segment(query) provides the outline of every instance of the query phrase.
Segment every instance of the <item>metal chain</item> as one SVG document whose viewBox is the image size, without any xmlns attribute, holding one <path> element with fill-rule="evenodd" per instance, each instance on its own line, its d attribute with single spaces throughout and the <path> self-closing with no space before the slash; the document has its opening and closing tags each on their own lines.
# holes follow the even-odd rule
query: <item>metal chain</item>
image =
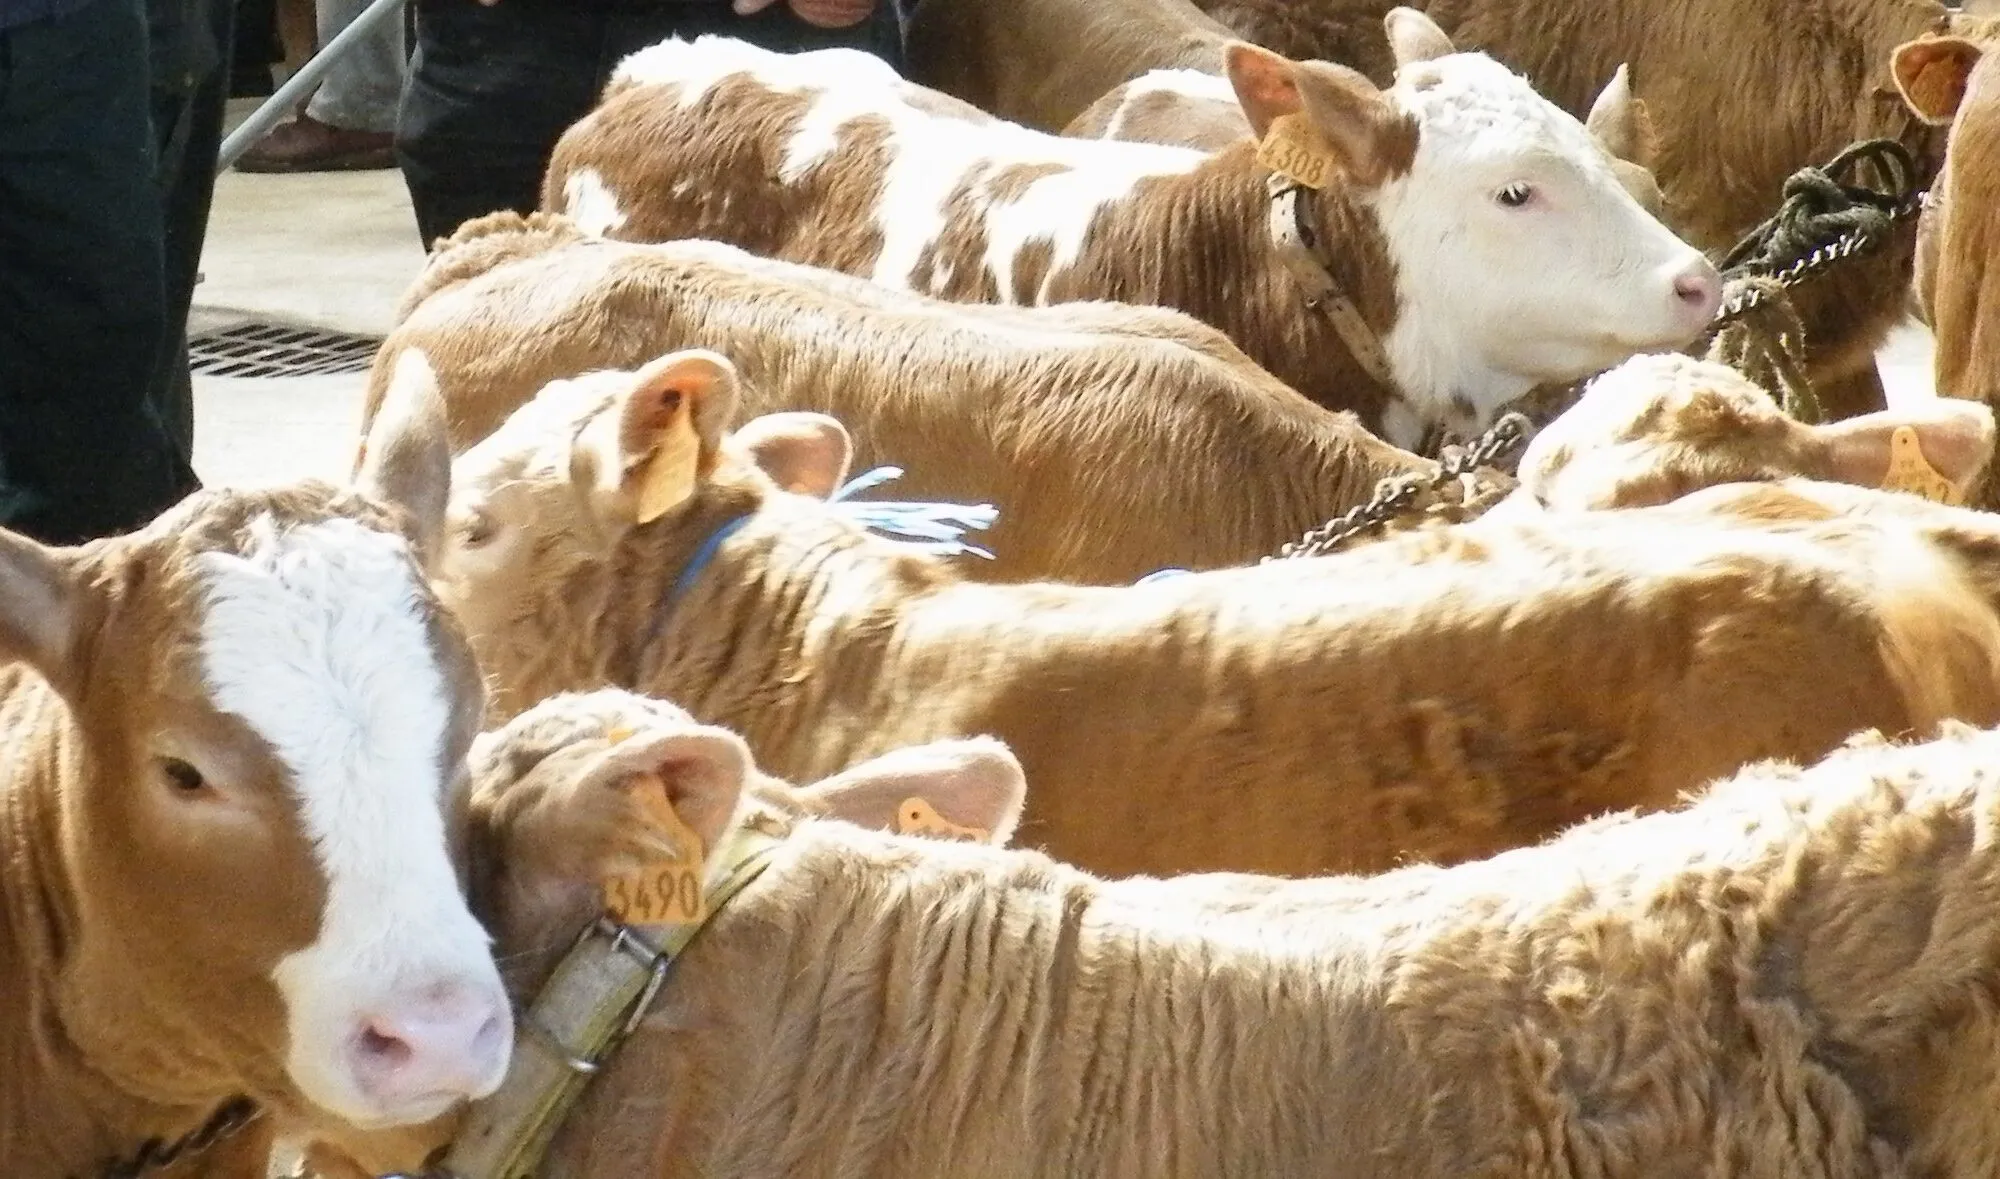
<svg viewBox="0 0 2000 1179">
<path fill-rule="evenodd" d="M 1725 277 L 1757 276 L 1774 280 L 1780 290 L 1791 288 L 1834 263 L 1876 248 L 1896 227 L 1922 211 L 1929 192 L 1918 187 L 1921 165 L 1908 147 L 1895 139 L 1874 139 L 1853 143 L 1823 166 L 1801 168 L 1785 185 L 1785 197 L 1778 211 L 1732 247 L 1722 264 Z M 1881 216 L 1874 224 L 1858 225 L 1799 253 L 1781 267 L 1767 256 L 1770 247 L 1803 223 L 1808 225 L 1815 219 L 1852 219 L 1855 210 L 1873 207 Z M 1709 334 L 1761 306 L 1771 295 L 1768 287 L 1747 287 L 1725 302 L 1710 325 Z M 1872 164 L 1885 185 L 1879 189 L 1860 184 L 1861 169 Z"/>
<path fill-rule="evenodd" d="M 106 1165 L 99 1173 L 100 1179 L 135 1179 L 149 1172 L 166 1169 L 186 1157 L 200 1153 L 254 1122 L 261 1116 L 261 1110 L 247 1098 L 237 1098 L 224 1105 L 201 1127 L 170 1143 L 157 1138 L 146 1141 L 128 1158 Z"/>
<path fill-rule="evenodd" d="M 1260 559 L 1260 564 L 1278 560 L 1325 555 L 1361 533 L 1389 522 L 1412 510 L 1425 494 L 1439 492 L 1448 484 L 1506 456 L 1525 439 L 1531 423 L 1519 412 L 1509 412 L 1458 454 L 1441 462 L 1436 472 L 1430 476 L 1409 475 L 1387 478 L 1379 483 L 1371 499 L 1305 533 L 1298 541 L 1287 543 L 1274 554 Z"/>
</svg>

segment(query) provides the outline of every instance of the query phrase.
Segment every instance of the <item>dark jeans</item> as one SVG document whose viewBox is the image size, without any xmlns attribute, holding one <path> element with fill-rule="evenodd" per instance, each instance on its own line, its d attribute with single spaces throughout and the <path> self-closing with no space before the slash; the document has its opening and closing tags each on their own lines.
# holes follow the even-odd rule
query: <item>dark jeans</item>
<svg viewBox="0 0 2000 1179">
<path fill-rule="evenodd" d="M 426 246 L 472 218 L 505 208 L 527 214 L 538 206 L 540 185 L 555 143 L 566 129 L 593 107 L 612 70 L 626 55 L 673 36 L 728 35 L 782 52 L 844 46 L 867 50 L 900 67 L 900 37 L 893 4 L 882 0 L 873 19 L 846 29 L 824 30 L 798 19 L 782 1 L 750 18 L 735 16 L 727 0 L 670 0 L 615 6 L 589 0 L 502 0 L 490 8 L 469 0 L 417 0 L 416 47 L 402 102 L 397 141 L 398 158 Z"/>
<path fill-rule="evenodd" d="M 185 332 L 209 222 L 228 97 L 236 10 L 235 0 L 154 0 L 154 69 L 152 103 L 157 155 L 157 201 L 163 218 L 164 274 L 169 330 L 149 385 L 154 407 L 184 460 L 193 454 L 193 399 Z"/>
<path fill-rule="evenodd" d="M 147 27 L 141 0 L 95 0 L 78 11 L 0 31 L 0 524 L 54 543 L 72 543 L 141 526 L 193 488 L 193 473 L 148 394 L 170 334 L 162 222 L 155 180 L 156 151 L 150 114 Z"/>
</svg>

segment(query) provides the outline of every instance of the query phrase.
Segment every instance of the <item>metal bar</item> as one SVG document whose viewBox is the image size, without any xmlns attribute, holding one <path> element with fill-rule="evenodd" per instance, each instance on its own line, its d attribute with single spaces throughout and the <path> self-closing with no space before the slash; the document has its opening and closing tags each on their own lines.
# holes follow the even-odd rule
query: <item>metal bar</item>
<svg viewBox="0 0 2000 1179">
<path fill-rule="evenodd" d="M 307 96 L 345 52 L 391 16 L 399 16 L 404 0 L 371 0 L 369 6 L 310 58 L 223 141 L 218 156 L 217 173 L 225 172 L 246 152 L 282 120 L 288 111 Z"/>
</svg>

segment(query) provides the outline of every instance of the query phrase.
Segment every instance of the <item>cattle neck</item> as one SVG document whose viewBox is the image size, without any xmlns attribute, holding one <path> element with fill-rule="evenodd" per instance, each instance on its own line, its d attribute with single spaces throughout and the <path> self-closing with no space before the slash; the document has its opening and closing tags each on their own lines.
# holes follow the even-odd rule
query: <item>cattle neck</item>
<svg viewBox="0 0 2000 1179">
<path fill-rule="evenodd" d="M 1338 181 L 1313 194 L 1306 231 L 1312 235 L 1309 265 L 1323 278 L 1311 287 L 1302 285 L 1298 259 L 1288 262 L 1273 234 L 1273 173 L 1255 160 L 1255 143 L 1247 140 L 1221 151 L 1189 173 L 1144 179 L 1135 193 L 1135 216 L 1112 223 L 1102 222 L 1074 268 L 1076 282 L 1052 282 L 1048 302 L 1123 289 L 1134 300 L 1175 307 L 1220 329 L 1276 376 L 1322 406 L 1353 410 L 1378 435 L 1390 404 L 1424 397 L 1372 375 L 1327 315 L 1315 309 L 1314 299 L 1331 288 L 1351 300 L 1357 325 L 1378 340 L 1387 336 L 1399 316 L 1396 268 L 1374 214 Z"/>
<path fill-rule="evenodd" d="M 783 841 L 781 821 L 768 826 L 759 815 L 735 831 L 706 868 L 702 916 L 692 921 L 627 926 L 602 915 L 591 920 L 546 977 L 534 982 L 532 996 L 516 996 L 525 1009 L 507 1076 L 499 1090 L 476 1105 L 443 1161 L 440 1173 L 455 1179 L 503 1179 L 539 1173 L 549 1145 L 592 1080 L 637 1027 L 668 980 L 676 960 L 719 912 L 765 871 Z"/>
<path fill-rule="evenodd" d="M 1223 955 L 1170 948 L 1189 934 L 1177 917 L 1148 927 L 1134 907 L 1100 905 L 1097 881 L 1036 854 L 903 838 L 811 822 L 681 959 L 648 1020 L 665 1034 L 636 1036 L 572 1120 L 558 1149 L 572 1174 L 590 1179 L 631 1174 L 1121 1174 L 1160 1143 L 1184 1138 L 1185 1122 L 1218 1093 L 1269 1092 L 1273 1077 L 1318 1081 L 1371 1017 L 1335 992 L 1337 975 L 1306 955 Z M 1209 1164 L 1262 1156 L 1270 1174 L 1302 1173 L 1312 1159 L 1300 1143 L 1341 1119 L 1298 1116 L 1253 1150 L 1235 1141 Z M 1238 1040 L 1230 1004 L 1244 994 L 1289 994 L 1291 1000 L 1255 1009 L 1262 1031 L 1251 1044 Z M 1171 1027 L 1179 1038 L 1171 1051 L 1156 1036 Z M 1119 1102 L 1112 1094 L 1146 1092 L 1144 1102 Z M 638 1100 L 649 1115 L 629 1116 Z"/>
<path fill-rule="evenodd" d="M 835 708 L 838 699 L 872 691 L 897 623 L 912 597 L 961 582 L 944 561 L 910 546 L 873 536 L 812 498 L 776 493 L 749 504 L 737 488 L 699 506 L 674 528 L 636 531 L 626 542 L 632 553 L 602 572 L 612 582 L 666 587 L 677 585 L 707 542 L 728 527 L 684 592 L 663 603 L 661 594 L 621 592 L 607 584 L 601 599 L 612 634 L 596 646 L 616 648 L 625 656 L 595 675 L 583 671 L 519 694 L 526 701 L 566 687 L 590 687 L 609 682 L 676 701 L 704 720 L 740 730 L 778 774 L 790 773 L 804 747 L 836 738 L 799 727 Z"/>
<path fill-rule="evenodd" d="M 173 1143 L 200 1132 L 232 1095 L 222 1091 L 194 1102 L 160 1100 L 133 1093 L 117 1079 L 115 1064 L 89 1060 L 64 1025 L 63 988 L 81 985 L 117 987 L 118 979 L 77 980 L 66 974 L 65 948 L 73 942 L 79 907 L 64 844 L 60 788 L 88 770 L 81 740 L 66 708 L 36 676 L 18 669 L 0 668 L 0 725 L 18 770 L 0 779 L 0 977 L 0 1175 L 62 1179 L 92 1179 L 119 1174 L 117 1164 L 134 1160 L 146 1142 Z"/>
</svg>

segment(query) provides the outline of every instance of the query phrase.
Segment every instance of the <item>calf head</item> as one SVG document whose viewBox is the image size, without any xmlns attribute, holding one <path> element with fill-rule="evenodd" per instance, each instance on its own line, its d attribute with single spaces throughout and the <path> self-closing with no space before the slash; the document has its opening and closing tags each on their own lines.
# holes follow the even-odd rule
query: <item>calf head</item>
<svg viewBox="0 0 2000 1179">
<path fill-rule="evenodd" d="M 833 418 L 811 413 L 766 414 L 724 437 L 739 400 L 737 370 L 724 356 L 702 349 L 666 355 L 633 372 L 603 371 L 548 385 L 489 436 L 457 458 L 437 583 L 444 599 L 467 624 L 482 665 L 496 681 L 495 714 L 508 716 L 552 691 L 612 681 L 576 672 L 542 675 L 533 670 L 566 656 L 550 647 L 557 638 L 592 658 L 629 647 L 630 637 L 609 631 L 618 602 L 638 591 L 633 579 L 671 578 L 722 525 L 751 513 L 770 497 L 795 492 L 824 498 L 843 480 L 852 448 L 847 432 Z"/>
<path fill-rule="evenodd" d="M 1964 494 L 1993 458 L 1995 435 L 1994 413 L 1979 402 L 1939 399 L 1822 425 L 1808 425 L 1786 415 L 1770 395 L 1731 367 L 1678 354 L 1637 356 L 1593 381 L 1575 405 L 1551 423 L 1528 445 L 1519 468 L 1518 501 L 1559 509 L 1600 509 L 1658 505 L 1713 485 L 1804 478 L 1879 488 L 1889 473 L 1896 430 L 1910 428 L 1926 462 Z"/>
<path fill-rule="evenodd" d="M 1628 191 L 1608 151 L 1583 124 L 1536 93 L 1526 81 L 1483 54 L 1458 52 L 1437 25 L 1411 9 L 1395 9 L 1385 20 L 1399 68 L 1394 85 L 1381 91 L 1355 70 L 1325 62 L 1297 62 L 1241 42 L 1228 46 L 1225 66 L 1253 130 L 1260 138 L 1284 115 L 1299 115 L 1344 179 L 1352 198 L 1371 210 L 1396 271 L 1399 314 L 1385 342 L 1398 375 L 1410 389 L 1481 390 L 1480 416 L 1538 383 L 1576 380 L 1638 352 L 1683 346 L 1710 324 L 1719 303 L 1720 278 L 1708 260 L 1647 213 Z M 1643 140 L 1629 94 L 1614 82 L 1593 122 L 1637 155 Z"/>
<path fill-rule="evenodd" d="M 0 661 L 23 660 L 49 682 L 73 719 L 51 778 L 31 786 L 47 814 L 40 887 L 48 891 L 62 1031 L 97 1071 L 137 1097 L 179 1106 L 243 1091 L 281 1113 L 374 1126 L 418 1121 L 496 1086 L 509 1056 L 511 1021 L 485 935 L 466 907 L 449 848 L 464 753 L 481 717 L 482 685 L 463 636 L 426 587 L 422 563 L 441 521 L 449 465 L 437 402 L 394 398 L 355 486 L 200 492 L 135 535 L 63 550 L 0 532 Z"/>
<path fill-rule="evenodd" d="M 1920 220 L 1915 279 L 1916 295 L 1938 338 L 1933 370 L 1940 393 L 2000 401 L 2000 269 L 1988 268 L 1989 256 L 2000 243 L 2000 61 L 1988 61 L 1980 43 L 1960 36 L 1924 38 L 1898 47 L 1893 58 L 1893 75 L 1905 102 L 1917 116 L 1933 124 L 1950 124 L 1944 167 L 1932 187 Z"/>
</svg>

